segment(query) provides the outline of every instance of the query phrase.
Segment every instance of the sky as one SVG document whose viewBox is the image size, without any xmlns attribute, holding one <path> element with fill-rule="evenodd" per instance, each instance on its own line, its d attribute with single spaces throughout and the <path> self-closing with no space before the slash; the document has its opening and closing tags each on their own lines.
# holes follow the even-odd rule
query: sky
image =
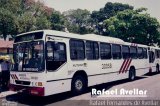
<svg viewBox="0 0 160 106">
<path fill-rule="evenodd" d="M 100 10 L 99 9 L 104 7 L 107 2 L 118 2 L 128 4 L 134 6 L 136 8 L 144 7 L 149 9 L 148 10 L 147 13 L 151 14 L 152 17 L 156 17 L 160 22 L 160 0 L 39 0 L 45 3 L 44 4 L 50 7 L 54 8 L 54 9 L 59 11 L 62 12 L 72 9 L 76 9 L 80 8 L 81 9 L 86 9 L 92 12 L 92 11 L 96 10 Z"/>
</svg>

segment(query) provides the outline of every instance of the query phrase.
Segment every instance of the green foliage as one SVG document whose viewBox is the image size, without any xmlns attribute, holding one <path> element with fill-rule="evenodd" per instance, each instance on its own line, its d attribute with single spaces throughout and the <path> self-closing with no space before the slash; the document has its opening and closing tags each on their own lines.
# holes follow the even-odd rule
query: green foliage
<svg viewBox="0 0 160 106">
<path fill-rule="evenodd" d="M 91 13 L 91 19 L 92 17 L 94 21 L 99 22 L 103 22 L 104 20 L 109 18 L 115 15 L 120 11 L 125 11 L 123 10 L 129 9 L 133 10 L 133 7 L 128 5 L 129 4 L 115 3 L 107 2 L 109 3 L 106 3 L 105 7 L 100 9 L 99 11 L 93 11 L 92 15 Z"/>
<path fill-rule="evenodd" d="M 51 16 L 50 20 L 51 24 L 51 28 L 54 30 L 59 30 L 60 31 L 64 29 L 64 23 L 65 21 L 64 16 L 57 11 L 56 11 L 52 13 Z"/>
<path fill-rule="evenodd" d="M 8 34 L 13 36 L 19 33 L 27 32 L 30 31 L 34 30 L 49 29 L 51 28 L 50 16 L 51 12 L 53 12 L 53 10 L 49 8 L 46 8 L 43 3 L 39 2 L 40 1 L 36 2 L 33 0 L 1 0 L 0 5 L 0 34 L 2 34 L 5 40 Z"/>
<path fill-rule="evenodd" d="M 96 25 L 95 29 L 98 34 L 102 34 L 104 33 L 103 28 L 101 25 L 101 24 L 104 20 L 108 19 L 113 16 L 115 16 L 118 12 L 123 11 L 128 9 L 133 10 L 133 6 L 131 6 L 127 4 L 117 3 L 113 3 L 110 2 L 106 3 L 105 7 L 100 9 L 99 11 L 93 11 L 91 15 L 92 23 L 95 27 Z"/>
<path fill-rule="evenodd" d="M 120 12 L 116 15 L 115 16 L 108 19 L 104 21 L 104 25 L 106 29 L 106 33 L 105 34 L 110 36 L 120 38 L 126 41 L 131 42 L 143 44 L 150 45 L 157 44 L 160 37 L 160 35 L 158 29 L 160 26 L 160 25 L 156 18 L 151 18 L 149 14 L 143 14 L 138 12 L 142 12 L 147 9 L 139 9 L 137 10 L 127 10 Z"/>
<path fill-rule="evenodd" d="M 39 30 L 46 29 L 50 29 L 51 25 L 51 23 L 48 19 L 47 21 L 47 17 L 43 16 L 45 17 L 37 17 L 36 22 L 36 24 L 37 28 L 35 29 Z"/>
<path fill-rule="evenodd" d="M 109 2 L 104 5 L 106 6 L 102 8 L 98 11 L 94 11 L 91 13 L 87 10 L 78 9 L 74 10 L 70 10 L 65 12 L 62 14 L 60 12 L 56 11 L 53 9 L 46 6 L 41 2 L 39 1 L 35 2 L 35 0 L 0 0 L 0 37 L 3 37 L 5 40 L 8 34 L 9 35 L 13 36 L 20 33 L 36 30 L 49 29 L 57 30 L 61 31 L 67 28 L 70 32 L 82 34 L 92 33 L 96 33 L 109 36 L 120 38 L 126 41 L 145 44 L 149 45 L 158 44 L 160 45 L 160 33 L 159 35 L 160 27 L 159 23 L 156 18 L 151 18 L 149 14 L 145 14 L 146 8 L 140 8 L 136 10 L 133 10 L 133 6 L 127 5 L 129 4 L 113 3 Z"/>
<path fill-rule="evenodd" d="M 31 13 L 27 13 L 27 12 L 23 14 L 17 18 L 17 30 L 18 28 L 17 32 L 20 33 L 30 31 L 34 29 L 33 26 L 33 24 L 34 26 L 36 21 L 35 17 L 32 17 Z"/>
<path fill-rule="evenodd" d="M 20 10 L 21 0 L 0 0 L 0 7 L 5 9 L 13 13 L 15 13 L 19 11 Z"/>
<path fill-rule="evenodd" d="M 78 9 L 76 10 L 70 10 L 63 13 L 63 16 L 64 14 L 66 20 L 65 25 L 68 29 L 69 31 L 75 33 L 84 34 L 88 33 L 93 32 L 90 26 L 91 26 L 90 17 L 90 12 L 87 10 Z"/>
<path fill-rule="evenodd" d="M 50 29 L 50 25 L 51 25 L 49 18 L 49 16 L 45 10 L 45 8 L 44 4 L 38 1 L 39 2 L 35 2 L 32 0 L 21 0 L 21 9 L 17 15 L 18 18 L 17 23 L 17 27 L 18 31 L 17 32 L 19 33 L 26 32 L 30 31 L 35 30 Z"/>
<path fill-rule="evenodd" d="M 12 34 L 14 34 L 16 26 L 15 25 L 15 21 L 16 17 L 12 14 L 13 13 L 3 8 L 0 8 L 0 35 L 1 33 L 6 41 L 6 39 L 7 35 Z"/>
</svg>

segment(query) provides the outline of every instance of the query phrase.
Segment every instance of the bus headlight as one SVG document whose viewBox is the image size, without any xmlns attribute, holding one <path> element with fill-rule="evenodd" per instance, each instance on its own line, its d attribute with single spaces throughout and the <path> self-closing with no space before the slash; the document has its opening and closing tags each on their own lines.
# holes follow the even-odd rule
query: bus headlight
<svg viewBox="0 0 160 106">
<path fill-rule="evenodd" d="M 43 83 L 41 82 L 36 82 L 35 85 L 38 86 L 43 86 Z"/>
</svg>

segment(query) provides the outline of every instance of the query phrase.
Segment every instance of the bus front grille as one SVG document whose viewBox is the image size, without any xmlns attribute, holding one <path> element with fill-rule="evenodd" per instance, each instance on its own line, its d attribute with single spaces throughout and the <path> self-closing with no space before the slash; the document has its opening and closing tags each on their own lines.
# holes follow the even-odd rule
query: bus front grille
<svg viewBox="0 0 160 106">
<path fill-rule="evenodd" d="M 30 85 L 31 82 L 29 81 L 24 81 L 16 80 L 16 82 L 15 80 L 16 84 L 26 85 Z"/>
</svg>

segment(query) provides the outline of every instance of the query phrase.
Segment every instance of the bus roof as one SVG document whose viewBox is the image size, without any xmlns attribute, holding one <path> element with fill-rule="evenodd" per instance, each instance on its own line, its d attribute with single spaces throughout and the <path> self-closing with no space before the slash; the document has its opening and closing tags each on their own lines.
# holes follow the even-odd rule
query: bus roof
<svg viewBox="0 0 160 106">
<path fill-rule="evenodd" d="M 22 36 L 20 35 L 24 36 L 22 35 L 32 33 L 38 32 L 42 32 L 43 31 L 44 33 L 44 35 L 50 35 L 62 37 L 69 38 L 80 39 L 89 40 L 103 42 L 118 44 L 127 45 L 131 45 L 132 47 L 132 43 L 134 47 L 135 46 L 148 47 L 147 45 L 137 44 L 133 43 L 125 42 L 122 40 L 121 39 L 112 37 L 99 35 L 93 34 L 86 34 L 80 35 L 82 34 L 77 34 L 66 32 L 59 31 L 53 30 L 52 30 L 38 30 L 34 31 L 23 33 L 16 36 Z"/>
<path fill-rule="evenodd" d="M 43 31 L 45 35 L 52 35 L 56 36 L 69 38 L 82 39 L 89 40 L 98 41 L 112 43 L 120 44 L 124 44 L 125 42 L 122 40 L 118 38 L 111 37 L 99 35 L 93 34 L 86 34 L 80 35 L 82 34 L 77 34 L 65 32 L 53 30 L 38 30 L 34 31 L 23 33 L 16 36 L 23 36 L 25 34 L 33 33 L 38 32 L 42 32 Z"/>
<path fill-rule="evenodd" d="M 71 33 L 64 32 L 52 30 L 44 30 L 45 34 L 58 36 L 71 38 L 80 39 L 90 40 L 94 41 L 105 42 L 109 43 L 118 44 L 126 45 L 133 46 L 148 47 L 147 45 L 132 43 L 123 41 L 122 39 L 112 37 L 99 35 L 95 34 L 85 34 L 83 35 Z"/>
<path fill-rule="evenodd" d="M 118 38 L 111 37 L 99 35 L 93 34 L 85 34 L 83 35 L 79 34 L 75 34 L 71 33 L 63 32 L 52 30 L 44 30 L 44 32 L 47 36 L 47 33 L 49 35 L 53 35 L 61 37 L 73 38 L 78 39 L 82 39 L 96 41 L 106 42 L 111 43 L 122 44 L 126 43 L 124 41 Z"/>
</svg>

